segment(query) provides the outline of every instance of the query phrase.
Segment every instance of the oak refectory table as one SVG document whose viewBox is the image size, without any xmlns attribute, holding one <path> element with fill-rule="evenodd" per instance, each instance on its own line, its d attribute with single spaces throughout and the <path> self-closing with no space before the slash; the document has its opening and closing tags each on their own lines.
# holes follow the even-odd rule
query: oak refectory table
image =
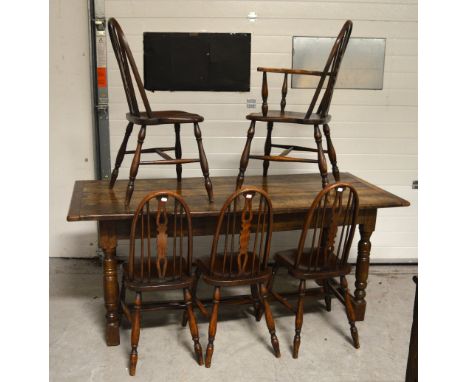
<svg viewBox="0 0 468 382">
<path fill-rule="evenodd" d="M 213 235 L 218 214 L 225 200 L 235 190 L 236 176 L 230 177 L 213 177 L 214 203 L 209 203 L 201 178 L 185 178 L 179 182 L 175 179 L 146 179 L 136 180 L 134 193 L 130 205 L 126 208 L 125 201 L 126 181 L 117 181 L 113 189 L 109 189 L 108 180 L 90 180 L 76 181 L 67 218 L 68 221 L 98 221 L 99 246 L 104 253 L 103 268 L 103 280 L 106 315 L 106 341 L 109 346 L 120 344 L 118 303 L 119 291 L 116 253 L 117 241 L 129 238 L 131 220 L 137 205 L 144 195 L 155 190 L 174 190 L 181 194 L 192 210 L 193 235 Z M 273 231 L 287 231 L 301 229 L 305 215 L 314 198 L 322 188 L 322 180 L 320 174 L 286 174 L 288 175 L 247 176 L 243 184 L 260 187 L 267 191 L 272 200 L 274 216 Z M 358 254 L 355 273 L 355 289 L 352 298 L 357 321 L 364 320 L 366 305 L 366 292 L 371 244 L 370 238 L 375 228 L 378 209 L 409 206 L 409 202 L 361 179 L 349 173 L 340 173 L 341 181 L 349 182 L 357 189 L 360 199 Z M 194 247 L 194 258 L 198 250 Z"/>
</svg>

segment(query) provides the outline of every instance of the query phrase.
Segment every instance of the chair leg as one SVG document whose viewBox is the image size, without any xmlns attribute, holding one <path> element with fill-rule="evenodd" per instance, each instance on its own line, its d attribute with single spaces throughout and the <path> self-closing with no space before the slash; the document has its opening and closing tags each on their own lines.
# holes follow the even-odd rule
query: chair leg
<svg viewBox="0 0 468 382">
<path fill-rule="evenodd" d="M 109 184 L 109 188 L 112 189 L 117 179 L 119 173 L 119 169 L 124 158 L 127 145 L 130 136 L 133 130 L 134 123 L 128 123 L 125 134 L 117 155 L 116 158 L 114 170 L 112 171 L 111 178 Z"/>
<path fill-rule="evenodd" d="M 198 268 L 195 271 L 195 278 L 192 285 L 191 290 L 192 301 L 196 303 L 197 303 L 197 296 L 196 298 L 197 292 L 197 288 L 199 279 L 201 275 L 201 273 Z M 182 321 L 182 325 L 184 328 L 187 324 L 188 320 L 187 312 L 185 309 L 183 314 Z"/>
<path fill-rule="evenodd" d="M 119 324 L 121 324 L 122 320 L 122 315 L 123 311 L 122 304 L 125 304 L 126 293 L 126 289 L 124 279 L 124 275 L 122 275 L 120 286 L 119 307 L 118 305 L 119 320 Z"/>
<path fill-rule="evenodd" d="M 352 305 L 350 296 L 348 290 L 348 284 L 345 276 L 340 276 L 340 283 L 344 293 L 345 299 L 345 308 L 349 324 L 354 347 L 357 349 L 360 348 L 358 331 L 355 325 L 355 317 L 354 310 Z"/>
<path fill-rule="evenodd" d="M 251 290 L 251 294 L 254 301 L 253 305 L 255 314 L 256 321 L 260 321 L 262 316 L 260 299 L 259 292 L 259 288 L 258 284 L 253 284 L 250 286 Z"/>
<path fill-rule="evenodd" d="M 267 135 L 264 148 L 264 154 L 265 156 L 269 156 L 271 152 L 271 139 L 273 126 L 273 122 L 268 122 L 267 125 Z M 270 161 L 266 160 L 264 160 L 263 165 L 263 176 L 266 177 L 268 173 L 268 169 L 269 167 Z"/>
<path fill-rule="evenodd" d="M 272 274 L 269 280 L 268 279 L 267 288 L 268 292 L 272 291 L 275 276 L 279 268 L 279 264 L 275 263 L 272 270 Z M 263 313 L 263 307 L 261 304 L 257 317 L 257 321 L 260 321 L 262 317 Z"/>
<path fill-rule="evenodd" d="M 208 195 L 210 203 L 214 202 L 213 201 L 213 193 L 211 180 L 209 176 L 209 170 L 208 163 L 203 146 L 202 141 L 201 131 L 198 123 L 194 123 L 194 132 L 197 142 L 199 154 L 201 170 L 205 179 L 205 185 Z"/>
<path fill-rule="evenodd" d="M 336 151 L 335 150 L 331 139 L 330 132 L 330 128 L 328 124 L 324 124 L 324 128 L 323 126 L 325 137 L 326 137 L 327 145 L 328 156 L 332 166 L 332 170 L 335 181 L 337 182 L 340 180 L 340 176 L 339 169 L 337 165 Z"/>
<path fill-rule="evenodd" d="M 246 169 L 248 165 L 250 152 L 251 143 L 255 133 L 255 121 L 251 121 L 250 127 L 249 127 L 247 135 L 247 140 L 243 152 L 241 156 L 239 168 L 239 173 L 237 179 L 236 188 L 239 189 L 242 185 L 244 181 L 244 176 Z"/>
<path fill-rule="evenodd" d="M 260 291 L 262 299 L 263 308 L 265 313 L 265 318 L 270 335 L 271 339 L 271 343 L 274 351 L 275 356 L 278 358 L 281 356 L 278 338 L 277 338 L 275 330 L 275 325 L 268 300 L 268 290 L 263 282 L 260 285 Z"/>
<path fill-rule="evenodd" d="M 136 176 L 137 176 L 138 170 L 140 163 L 141 151 L 142 147 L 146 134 L 146 126 L 142 125 L 138 135 L 138 141 L 137 146 L 132 163 L 130 170 L 130 177 L 127 189 L 125 202 L 125 206 L 129 205 L 134 188 L 134 184 Z"/>
<path fill-rule="evenodd" d="M 279 265 L 276 261 L 272 269 L 272 274 L 268 282 L 267 286 L 269 291 L 272 289 L 275 277 L 278 271 L 280 266 Z"/>
<path fill-rule="evenodd" d="M 130 356 L 130 369 L 129 371 L 131 376 L 134 376 L 136 371 L 136 367 L 138 359 L 138 354 L 137 349 L 139 341 L 141 321 L 141 292 L 137 292 L 136 297 L 133 315 L 132 321 L 131 338 L 131 346 L 132 348 Z"/>
<path fill-rule="evenodd" d="M 220 292 L 220 287 L 216 286 L 214 290 L 213 303 L 212 311 L 210 320 L 209 325 L 209 338 L 208 345 L 206 350 L 205 363 L 205 367 L 208 368 L 211 366 L 211 361 L 214 350 L 214 343 L 216 332 L 217 326 L 218 312 L 221 295 Z"/>
<path fill-rule="evenodd" d="M 306 284 L 305 280 L 301 280 L 299 286 L 299 293 L 298 302 L 295 320 L 295 334 L 293 344 L 293 358 L 298 358 L 299 349 L 301 341 L 301 335 L 300 337 L 303 321 L 304 300 L 305 294 L 305 290 Z"/>
<path fill-rule="evenodd" d="M 181 324 L 184 327 L 186 327 L 188 321 L 188 317 L 187 312 L 185 309 L 183 312 Z"/>
<path fill-rule="evenodd" d="M 314 136 L 316 143 L 317 147 L 318 161 L 319 170 L 321 174 L 322 180 L 322 186 L 325 187 L 328 185 L 327 164 L 322 145 L 322 136 L 321 134 L 319 125 L 314 125 Z"/>
<path fill-rule="evenodd" d="M 192 300 L 196 306 L 197 306 L 201 313 L 204 317 L 209 318 L 210 316 L 209 312 L 206 309 L 205 305 L 198 299 L 197 294 L 197 290 L 198 282 L 200 278 L 201 274 L 201 272 L 198 267 L 197 269 L 196 267 L 195 276 L 195 280 L 193 281 L 191 290 L 192 292 Z"/>
<path fill-rule="evenodd" d="M 323 286 L 325 294 L 324 300 L 325 300 L 326 309 L 329 313 L 331 310 L 331 292 L 328 279 L 327 278 L 324 282 Z"/>
<path fill-rule="evenodd" d="M 181 124 L 178 123 L 174 124 L 175 132 L 175 155 L 176 159 L 181 159 L 182 155 L 182 151 L 180 137 L 180 125 Z M 182 179 L 182 164 L 176 164 L 176 168 L 177 180 L 179 183 Z"/>
<path fill-rule="evenodd" d="M 199 335 L 198 328 L 195 316 L 193 310 L 192 297 L 188 288 L 184 288 L 184 300 L 186 304 L 186 313 L 188 317 L 190 330 L 194 344 L 194 348 L 197 359 L 199 365 L 203 365 L 203 354 L 201 346 L 199 342 Z"/>
<path fill-rule="evenodd" d="M 194 300 L 197 298 L 197 294 L 198 284 L 201 274 L 201 273 L 198 267 L 197 267 L 195 271 L 195 279 L 192 285 L 192 296 Z"/>
</svg>

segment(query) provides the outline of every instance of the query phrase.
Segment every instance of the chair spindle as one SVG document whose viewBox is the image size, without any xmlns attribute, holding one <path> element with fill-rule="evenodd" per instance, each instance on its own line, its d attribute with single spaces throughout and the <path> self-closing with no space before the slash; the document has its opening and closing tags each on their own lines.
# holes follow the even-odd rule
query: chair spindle
<svg viewBox="0 0 468 382">
<path fill-rule="evenodd" d="M 264 116 L 266 116 L 268 112 L 268 105 L 267 101 L 268 97 L 268 92 L 267 73 L 265 72 L 263 72 L 262 85 L 262 112 Z"/>
</svg>

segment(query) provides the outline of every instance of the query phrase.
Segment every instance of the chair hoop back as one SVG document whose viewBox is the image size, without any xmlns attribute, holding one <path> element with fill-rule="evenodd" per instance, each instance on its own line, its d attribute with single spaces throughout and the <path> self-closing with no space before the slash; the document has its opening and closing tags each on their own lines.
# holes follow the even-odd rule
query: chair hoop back
<svg viewBox="0 0 468 382">
<path fill-rule="evenodd" d="M 142 283 L 154 283 L 178 280 L 185 276 L 191 276 L 191 270 L 193 241 L 192 232 L 191 213 L 188 206 L 181 196 L 171 191 L 156 191 L 145 196 L 139 204 L 134 214 L 131 227 L 130 242 L 130 250 L 128 264 L 128 273 L 130 280 Z"/>
<path fill-rule="evenodd" d="M 131 73 L 133 73 L 137 86 L 147 114 L 149 117 L 151 114 L 151 108 L 137 67 L 132 53 L 124 33 L 120 25 L 115 18 L 110 18 L 108 22 L 108 29 L 114 52 L 118 63 L 121 76 L 125 91 L 127 101 L 131 115 L 140 116 L 137 98 L 136 97 Z"/>
<path fill-rule="evenodd" d="M 318 272 L 322 270 L 334 271 L 347 264 L 350 249 L 355 231 L 359 209 L 359 198 L 356 190 L 350 183 L 339 182 L 328 186 L 321 191 L 314 200 L 307 214 L 304 224 L 296 254 L 295 263 L 296 268 L 306 268 L 308 272 Z M 304 253 L 304 247 L 310 245 L 309 253 Z"/>
<path fill-rule="evenodd" d="M 317 114 L 323 117 L 327 115 L 329 110 L 334 89 L 338 75 L 342 59 L 346 50 L 352 31 L 353 24 L 351 20 L 347 20 L 344 24 L 333 45 L 318 84 L 310 105 L 307 111 L 305 118 L 308 120 L 313 112 L 323 88 L 323 87 L 328 76 L 328 81 L 320 103 L 317 109 Z"/>
<path fill-rule="evenodd" d="M 224 204 L 220 212 L 215 233 L 213 240 L 210 261 L 210 274 L 234 279 L 245 276 L 252 276 L 266 270 L 269 256 L 273 224 L 273 217 L 271 200 L 266 192 L 256 187 L 244 187 L 230 195 Z"/>
</svg>

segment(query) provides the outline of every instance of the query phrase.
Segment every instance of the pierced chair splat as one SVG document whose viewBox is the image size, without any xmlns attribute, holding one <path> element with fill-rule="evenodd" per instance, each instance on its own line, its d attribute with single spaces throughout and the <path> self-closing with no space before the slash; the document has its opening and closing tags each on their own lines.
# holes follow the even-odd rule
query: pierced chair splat
<svg viewBox="0 0 468 382">
<path fill-rule="evenodd" d="M 359 348 L 359 342 L 358 331 L 355 325 L 355 315 L 349 292 L 346 277 L 351 271 L 351 267 L 348 263 L 348 257 L 355 231 L 359 207 L 359 197 L 354 187 L 347 183 L 339 182 L 328 186 L 321 191 L 314 200 L 307 214 L 297 248 L 276 253 L 272 277 L 270 286 L 272 296 L 296 314 L 295 325 L 295 334 L 293 342 L 293 357 L 298 358 L 303 320 L 304 300 L 306 292 L 306 280 L 313 280 L 322 286 L 325 298 L 326 310 L 331 311 L 331 296 L 335 295 L 340 302 L 344 304 L 353 342 L 355 348 Z M 273 282 L 275 275 L 280 267 L 286 268 L 291 276 L 299 280 L 298 299 L 296 309 L 282 296 L 274 290 Z M 339 284 L 334 280 L 339 277 Z M 306 244 L 311 246 L 306 248 Z"/>
<path fill-rule="evenodd" d="M 202 142 L 202 137 L 199 123 L 204 120 L 202 116 L 196 114 L 178 110 L 162 111 L 152 111 L 146 93 L 133 56 L 123 31 L 119 24 L 114 18 L 110 18 L 108 22 L 109 34 L 118 64 L 124 88 L 129 111 L 126 115 L 128 123 L 124 137 L 116 157 L 115 164 L 108 187 L 113 188 L 119 173 L 119 169 L 126 154 L 134 154 L 130 170 L 129 180 L 126 193 L 125 205 L 129 205 L 133 193 L 136 176 L 140 165 L 149 165 L 158 164 L 162 165 L 175 164 L 178 182 L 182 180 L 182 165 L 188 163 L 199 162 L 205 181 L 205 186 L 211 203 L 213 199 L 212 184 L 209 175 L 209 168 Z M 160 125 L 166 125 L 173 124 L 175 133 L 175 145 L 170 147 L 143 148 L 147 126 Z M 182 124 L 193 124 L 195 138 L 197 142 L 199 158 L 182 158 L 182 150 L 180 136 L 180 129 Z M 127 150 L 127 144 L 135 124 L 141 126 L 138 135 L 137 146 L 135 150 Z M 141 161 L 141 154 L 157 154 L 163 159 L 148 161 Z M 144 112 L 140 111 L 134 86 L 133 79 L 134 79 L 144 106 Z M 175 151 L 175 159 L 166 153 L 171 151 Z"/>
<path fill-rule="evenodd" d="M 334 177 L 336 181 L 340 179 L 336 156 L 336 152 L 331 139 L 329 123 L 331 117 L 329 110 L 342 59 L 346 50 L 352 30 L 352 23 L 349 19 L 343 26 L 331 50 L 323 71 L 316 71 L 296 69 L 270 68 L 258 67 L 257 71 L 262 72 L 262 113 L 250 113 L 246 118 L 251 121 L 244 150 L 241 156 L 237 181 L 237 189 L 242 186 L 249 159 L 256 159 L 263 160 L 263 176 L 267 176 L 270 162 L 271 161 L 313 163 L 317 163 L 322 179 L 323 188 L 328 184 L 327 162 L 325 157 L 327 153 L 331 164 Z M 308 110 L 304 113 L 285 110 L 288 87 L 288 77 L 290 75 L 307 75 L 319 77 L 319 81 Z M 316 148 L 287 144 L 272 143 L 272 135 L 274 123 L 284 123 L 313 126 Z M 268 88 L 267 73 L 280 73 L 284 75 L 281 94 L 280 110 L 270 110 L 268 103 Z M 257 121 L 267 122 L 267 134 L 264 147 L 264 155 L 250 155 L 251 142 L 254 136 Z M 317 153 L 317 159 L 294 157 L 288 156 L 291 151 L 297 151 Z M 327 145 L 327 149 L 323 150 L 321 126 L 325 135 Z M 271 155 L 272 148 L 278 148 L 283 150 L 279 155 Z"/>
<path fill-rule="evenodd" d="M 190 210 L 185 201 L 177 194 L 170 191 L 156 191 L 145 196 L 138 206 L 132 221 L 130 239 L 130 250 L 128 260 L 124 262 L 121 289 L 120 304 L 121 310 L 126 318 L 131 322 L 131 336 L 130 375 L 135 375 L 138 354 L 137 349 L 139 341 L 141 321 L 141 310 L 156 310 L 162 308 L 179 308 L 184 310 L 188 320 L 198 364 L 203 365 L 203 355 L 199 340 L 198 328 L 193 309 L 191 291 L 193 287 L 194 278 L 191 272 L 193 238 Z M 176 304 L 157 302 L 142 304 L 142 297 L 145 292 L 155 292 L 169 290 L 182 290 L 184 302 L 180 304 Z M 136 295 L 134 304 L 126 304 L 126 291 L 133 291 Z"/>
<path fill-rule="evenodd" d="M 197 259 L 196 264 L 197 268 L 196 277 L 201 277 L 208 284 L 214 287 L 212 312 L 210 317 L 208 343 L 205 359 L 205 366 L 210 367 L 214 349 L 214 343 L 217 326 L 218 313 L 221 296 L 221 288 L 244 285 L 250 286 L 251 292 L 250 301 L 255 309 L 257 320 L 261 319 L 259 312 L 264 310 L 266 322 L 270 335 L 275 356 L 280 358 L 280 350 L 274 322 L 268 301 L 268 291 L 267 287 L 271 276 L 271 269 L 267 266 L 268 262 L 273 222 L 273 217 L 271 200 L 265 191 L 252 187 L 246 187 L 231 194 L 223 205 L 218 219 L 210 256 Z M 196 289 L 197 281 L 192 295 L 196 296 Z"/>
</svg>

